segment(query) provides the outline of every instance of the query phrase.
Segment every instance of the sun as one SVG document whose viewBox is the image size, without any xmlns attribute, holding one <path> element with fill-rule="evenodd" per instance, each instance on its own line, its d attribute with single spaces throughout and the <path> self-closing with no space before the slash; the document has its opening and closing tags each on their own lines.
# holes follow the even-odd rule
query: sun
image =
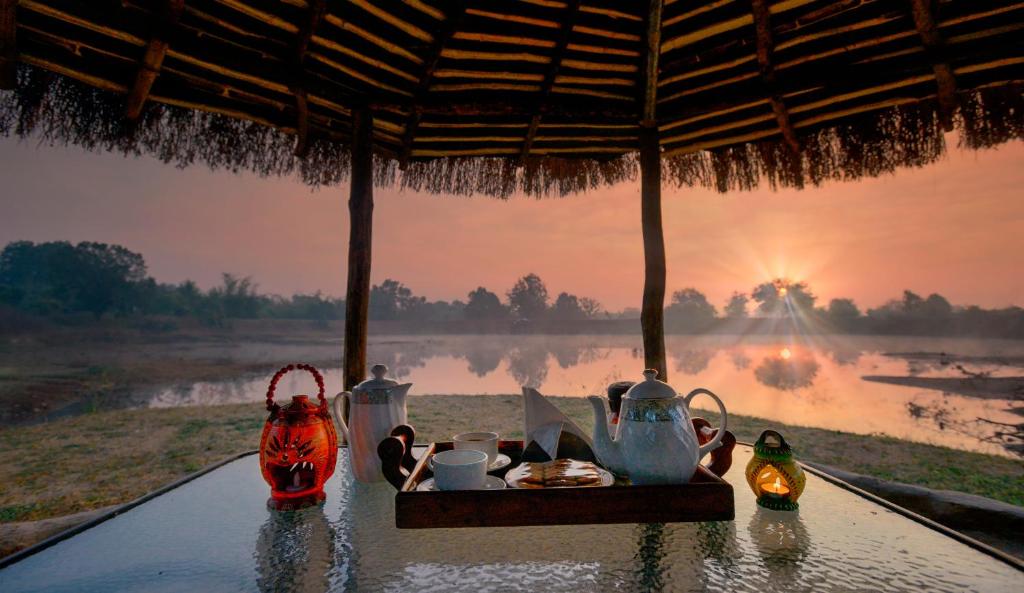
<svg viewBox="0 0 1024 593">
<path fill-rule="evenodd" d="M 781 298 L 786 296 L 788 292 L 788 288 L 784 286 L 781 286 L 778 290 L 778 294 Z"/>
<path fill-rule="evenodd" d="M 779 353 L 779 356 L 784 360 L 788 360 L 790 359 L 792 355 L 791 351 L 787 348 L 783 348 Z"/>
</svg>

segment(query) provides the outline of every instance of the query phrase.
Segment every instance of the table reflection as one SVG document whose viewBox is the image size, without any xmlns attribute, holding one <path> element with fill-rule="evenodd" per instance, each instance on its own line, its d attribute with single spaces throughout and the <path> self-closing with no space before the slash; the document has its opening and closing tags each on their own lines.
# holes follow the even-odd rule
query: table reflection
<svg viewBox="0 0 1024 593">
<path fill-rule="evenodd" d="M 261 592 L 293 591 L 298 592 L 321 592 L 330 589 L 329 575 L 335 563 L 334 549 L 336 534 L 324 512 L 323 505 L 315 505 L 296 511 L 279 511 L 268 509 L 268 518 L 259 530 L 254 554 L 257 567 L 257 584 Z"/>
<path fill-rule="evenodd" d="M 781 590 L 785 590 L 791 584 L 800 581 L 799 571 L 811 548 L 811 540 L 807 526 L 800 516 L 799 511 L 776 511 L 757 506 L 748 525 L 749 536 L 760 556 L 761 564 L 769 573 L 771 582 Z"/>
</svg>

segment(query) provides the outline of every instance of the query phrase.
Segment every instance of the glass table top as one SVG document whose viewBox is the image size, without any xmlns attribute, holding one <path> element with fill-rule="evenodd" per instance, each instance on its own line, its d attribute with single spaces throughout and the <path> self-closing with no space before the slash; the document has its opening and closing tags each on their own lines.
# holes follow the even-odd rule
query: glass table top
<svg viewBox="0 0 1024 593">
<path fill-rule="evenodd" d="M 267 509 L 268 488 L 261 478 L 256 455 L 245 456 L 0 571 L 0 592 L 173 591 L 725 591 L 807 591 L 1024 592 L 1024 572 L 879 505 L 809 474 L 799 513 L 776 512 L 758 508 L 742 477 L 751 449 L 737 445 L 732 469 L 725 477 L 735 488 L 736 521 L 655 525 L 610 525 L 469 529 L 398 530 L 394 526 L 394 489 L 386 483 L 368 485 L 354 482 L 348 469 L 348 450 L 342 449 L 323 506 L 282 513 Z"/>
</svg>

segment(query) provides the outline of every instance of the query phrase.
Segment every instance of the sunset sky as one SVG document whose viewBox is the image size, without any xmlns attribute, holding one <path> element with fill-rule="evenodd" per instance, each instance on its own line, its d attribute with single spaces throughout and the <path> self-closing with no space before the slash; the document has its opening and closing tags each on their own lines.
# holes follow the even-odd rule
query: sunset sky
<svg viewBox="0 0 1024 593">
<path fill-rule="evenodd" d="M 1024 305 L 1024 143 L 1016 142 L 997 150 L 973 153 L 954 150 L 938 164 L 881 178 L 800 191 L 759 191 L 723 195 L 701 189 L 666 187 L 663 194 L 670 291 L 690 286 L 705 292 L 719 309 L 733 290 L 747 291 L 755 284 L 780 275 L 807 281 L 822 300 L 849 295 L 863 308 L 877 306 L 907 288 L 925 294 L 938 291 L 956 304 L 974 303 L 986 306 Z M 343 296 L 348 228 L 345 185 L 312 192 L 294 179 L 268 179 L 193 168 L 183 171 L 148 158 L 132 159 L 0 139 L 0 244 L 19 239 L 117 242 L 145 255 L 151 274 L 164 283 L 192 278 L 206 288 L 218 284 L 221 271 L 255 278 L 262 291 L 285 295 L 319 290 Z M 562 291 L 596 298 L 611 310 L 640 305 L 643 267 L 638 183 L 629 183 L 567 198 L 503 200 L 425 195 L 389 190 L 376 190 L 373 282 L 393 277 L 429 299 L 462 299 L 480 284 L 503 295 L 518 277 L 533 271 L 545 279 L 552 297 Z"/>
</svg>

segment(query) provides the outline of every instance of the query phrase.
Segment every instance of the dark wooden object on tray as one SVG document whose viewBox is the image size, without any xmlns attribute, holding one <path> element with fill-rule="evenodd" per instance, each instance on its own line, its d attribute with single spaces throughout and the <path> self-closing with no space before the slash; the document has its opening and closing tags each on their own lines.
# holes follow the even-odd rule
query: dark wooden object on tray
<svg viewBox="0 0 1024 593">
<path fill-rule="evenodd" d="M 415 434 L 411 427 L 403 425 L 396 428 L 390 437 L 381 442 L 378 449 L 384 475 L 397 489 L 395 509 L 397 528 L 497 527 L 584 524 L 692 522 L 730 520 L 734 518 L 733 487 L 713 472 L 724 473 L 730 466 L 735 437 L 726 430 L 722 445 L 711 454 L 709 467 L 699 466 L 689 484 L 636 486 L 618 482 L 614 486 L 596 487 L 454 491 L 417 491 L 416 486 L 433 475 L 426 463 L 434 453 L 452 448 L 452 442 L 430 443 L 417 460 L 411 455 Z M 501 476 L 521 462 L 523 442 L 501 440 L 498 451 L 509 456 L 513 462 L 507 467 L 492 473 Z M 707 421 L 697 418 L 693 422 L 702 443 L 714 434 Z"/>
</svg>

